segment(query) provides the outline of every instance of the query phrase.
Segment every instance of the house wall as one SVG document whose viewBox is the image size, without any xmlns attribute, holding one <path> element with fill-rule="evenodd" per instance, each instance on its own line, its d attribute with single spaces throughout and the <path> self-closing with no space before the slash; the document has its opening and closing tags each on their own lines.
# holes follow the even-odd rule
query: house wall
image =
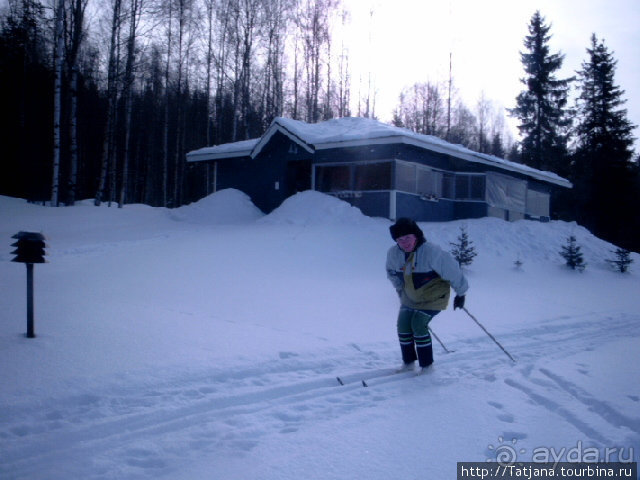
<svg viewBox="0 0 640 480">
<path fill-rule="evenodd" d="M 389 216 L 391 197 L 391 192 L 387 191 L 377 191 L 373 192 L 360 192 L 352 194 L 335 194 L 336 197 L 346 201 L 352 205 L 360 209 L 366 216 L 388 218 Z"/>
<path fill-rule="evenodd" d="M 402 217 L 408 217 L 413 218 L 418 221 L 447 221 L 455 218 L 456 207 L 455 202 L 443 199 L 436 201 L 426 200 L 417 195 L 399 192 L 395 192 L 396 198 L 396 206 L 395 219 Z"/>
</svg>

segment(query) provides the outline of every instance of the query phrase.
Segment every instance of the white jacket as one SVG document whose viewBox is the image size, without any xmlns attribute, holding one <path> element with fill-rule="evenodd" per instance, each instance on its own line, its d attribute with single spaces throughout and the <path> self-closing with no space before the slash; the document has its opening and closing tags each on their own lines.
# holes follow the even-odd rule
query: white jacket
<svg viewBox="0 0 640 480">
<path fill-rule="evenodd" d="M 448 288 L 444 287 L 447 295 L 443 295 L 442 280 L 447 281 L 459 296 L 465 295 L 469 287 L 466 279 L 461 269 L 453 256 L 436 245 L 426 242 L 418 247 L 412 256 L 404 252 L 399 246 L 395 245 L 388 250 L 386 264 L 387 276 L 401 297 L 402 304 L 412 308 L 442 310 L 446 308 L 449 299 Z M 438 298 L 432 297 L 437 292 Z M 410 268 L 410 271 L 406 271 L 406 267 Z M 437 282 L 440 286 L 436 287 Z"/>
</svg>

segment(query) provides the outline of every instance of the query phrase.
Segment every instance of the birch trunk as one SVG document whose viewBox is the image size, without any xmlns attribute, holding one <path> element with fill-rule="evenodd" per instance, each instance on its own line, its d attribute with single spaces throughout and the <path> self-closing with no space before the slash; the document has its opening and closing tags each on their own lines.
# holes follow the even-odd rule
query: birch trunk
<svg viewBox="0 0 640 480">
<path fill-rule="evenodd" d="M 206 65 L 206 86 L 205 84 L 207 106 L 206 135 L 206 145 L 211 146 L 211 123 L 213 116 L 212 103 L 210 98 L 211 96 L 211 75 L 213 56 L 213 18 L 214 4 L 213 0 L 207 0 L 206 4 L 208 28 L 207 50 Z M 208 186 L 207 189 L 207 194 L 208 193 Z"/>
<path fill-rule="evenodd" d="M 169 164 L 168 160 L 169 156 L 169 117 L 170 95 L 170 67 L 172 48 L 172 25 L 173 9 L 172 2 L 169 2 L 167 38 L 167 57 L 165 69 L 165 94 L 163 134 L 163 146 L 162 169 L 162 206 L 168 207 L 168 172 Z"/>
<path fill-rule="evenodd" d="M 116 120 L 117 104 L 117 46 L 119 34 L 120 20 L 121 0 L 114 0 L 113 9 L 111 37 L 110 42 L 107 86 L 108 105 L 104 139 L 102 160 L 97 192 L 94 204 L 99 207 L 104 197 L 110 165 L 115 154 L 114 140 Z"/>
<path fill-rule="evenodd" d="M 54 101 L 53 138 L 54 142 L 53 149 L 53 166 L 52 183 L 51 206 L 59 206 L 59 192 L 61 145 L 62 91 L 63 57 L 63 49 L 64 45 L 63 30 L 64 0 L 59 0 L 56 8 L 55 31 L 54 64 L 55 73 L 54 82 Z"/>
<path fill-rule="evenodd" d="M 128 175 L 130 160 L 130 147 L 131 129 L 133 86 L 134 75 L 133 68 L 135 57 L 136 30 L 139 12 L 142 1 L 135 0 L 131 0 L 130 15 L 130 24 L 129 35 L 127 43 L 127 58 L 125 70 L 124 94 L 125 96 L 125 131 L 124 154 L 118 207 L 122 208 L 125 203 L 128 184 Z"/>
<path fill-rule="evenodd" d="M 75 203 L 77 196 L 78 172 L 79 155 L 78 154 L 78 79 L 79 75 L 78 60 L 79 53 L 84 34 L 83 29 L 84 13 L 88 0 L 74 0 L 71 10 L 72 20 L 71 44 L 67 54 L 68 58 L 68 69 L 70 77 L 70 159 L 71 163 L 70 167 L 68 183 L 69 190 L 68 195 L 68 202 L 71 206 Z"/>
<path fill-rule="evenodd" d="M 78 85 L 78 70 L 77 65 L 74 65 L 71 72 L 71 89 L 70 142 L 70 157 L 71 162 L 69 180 L 69 197 L 68 201 L 69 205 L 74 205 L 76 200 L 77 193 L 78 171 Z"/>
</svg>

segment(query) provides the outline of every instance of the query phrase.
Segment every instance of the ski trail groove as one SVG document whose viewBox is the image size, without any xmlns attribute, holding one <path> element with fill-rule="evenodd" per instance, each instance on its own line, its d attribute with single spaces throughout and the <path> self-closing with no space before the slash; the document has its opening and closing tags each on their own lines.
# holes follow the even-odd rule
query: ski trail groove
<svg viewBox="0 0 640 480">
<path fill-rule="evenodd" d="M 640 434 L 640 418 L 629 417 L 621 413 L 605 402 L 597 399 L 581 388 L 566 379 L 559 376 L 547 369 L 543 368 L 539 371 L 554 382 L 562 389 L 613 426 L 617 428 L 624 427 L 628 428 L 637 434 Z"/>
<path fill-rule="evenodd" d="M 581 419 L 573 412 L 569 410 L 553 399 L 549 396 L 539 392 L 533 388 L 510 378 L 506 378 L 504 381 L 507 385 L 522 392 L 535 403 L 547 409 L 552 413 L 561 417 L 580 431 L 587 437 L 598 442 L 603 446 L 612 445 L 611 441 L 594 428 Z"/>
</svg>

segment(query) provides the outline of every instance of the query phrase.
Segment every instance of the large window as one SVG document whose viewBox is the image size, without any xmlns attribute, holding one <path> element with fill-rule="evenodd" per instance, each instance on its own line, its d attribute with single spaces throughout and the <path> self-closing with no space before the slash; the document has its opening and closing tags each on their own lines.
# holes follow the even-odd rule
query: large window
<svg viewBox="0 0 640 480">
<path fill-rule="evenodd" d="M 417 194 L 430 197 L 440 197 L 442 194 L 442 186 L 443 176 L 442 172 L 436 171 L 424 166 L 402 161 L 397 161 L 396 168 L 395 189 L 405 192 Z"/>
<path fill-rule="evenodd" d="M 322 165 L 315 166 L 315 189 L 322 192 L 332 193 L 333 192 L 354 191 L 391 190 L 392 166 L 392 162 L 383 162 L 356 164 Z"/>
<path fill-rule="evenodd" d="M 412 163 L 402 162 L 396 162 L 396 175 L 395 188 L 398 190 L 411 193 L 416 193 L 416 165 Z"/>
<path fill-rule="evenodd" d="M 315 165 L 315 190 L 330 193 L 357 191 L 382 191 L 395 189 L 404 192 L 415 194 L 432 199 L 444 198 L 453 200 L 470 201 L 484 201 L 486 197 L 487 180 L 484 174 L 454 173 L 435 170 L 427 166 L 411 162 L 399 161 L 386 161 L 321 165 Z"/>
<path fill-rule="evenodd" d="M 351 189 L 351 169 L 349 165 L 337 165 L 335 166 L 320 166 L 316 167 L 316 173 L 315 186 L 316 190 L 327 193 L 344 191 Z"/>
<path fill-rule="evenodd" d="M 450 173 L 444 173 L 442 181 L 442 198 L 453 199 L 455 198 L 455 175 Z"/>
<path fill-rule="evenodd" d="M 423 168 L 417 168 L 417 191 L 420 195 L 437 198 L 442 196 L 442 187 L 443 173 Z"/>
<path fill-rule="evenodd" d="M 391 189 L 391 172 L 392 162 L 383 162 L 385 163 L 361 164 L 356 164 L 354 167 L 354 190 L 358 191 L 377 190 L 387 190 Z"/>
<path fill-rule="evenodd" d="M 508 176 L 495 173 L 488 173 L 487 176 L 486 198 L 489 205 L 511 211 L 525 213 L 525 209 L 527 198 L 527 181 L 516 179 Z"/>
<path fill-rule="evenodd" d="M 526 213 L 534 217 L 548 217 L 550 210 L 550 194 L 533 190 L 527 190 L 526 205 Z"/>
<path fill-rule="evenodd" d="M 485 196 L 485 179 L 484 175 L 458 174 L 455 177 L 455 199 L 460 200 L 484 200 Z"/>
</svg>

